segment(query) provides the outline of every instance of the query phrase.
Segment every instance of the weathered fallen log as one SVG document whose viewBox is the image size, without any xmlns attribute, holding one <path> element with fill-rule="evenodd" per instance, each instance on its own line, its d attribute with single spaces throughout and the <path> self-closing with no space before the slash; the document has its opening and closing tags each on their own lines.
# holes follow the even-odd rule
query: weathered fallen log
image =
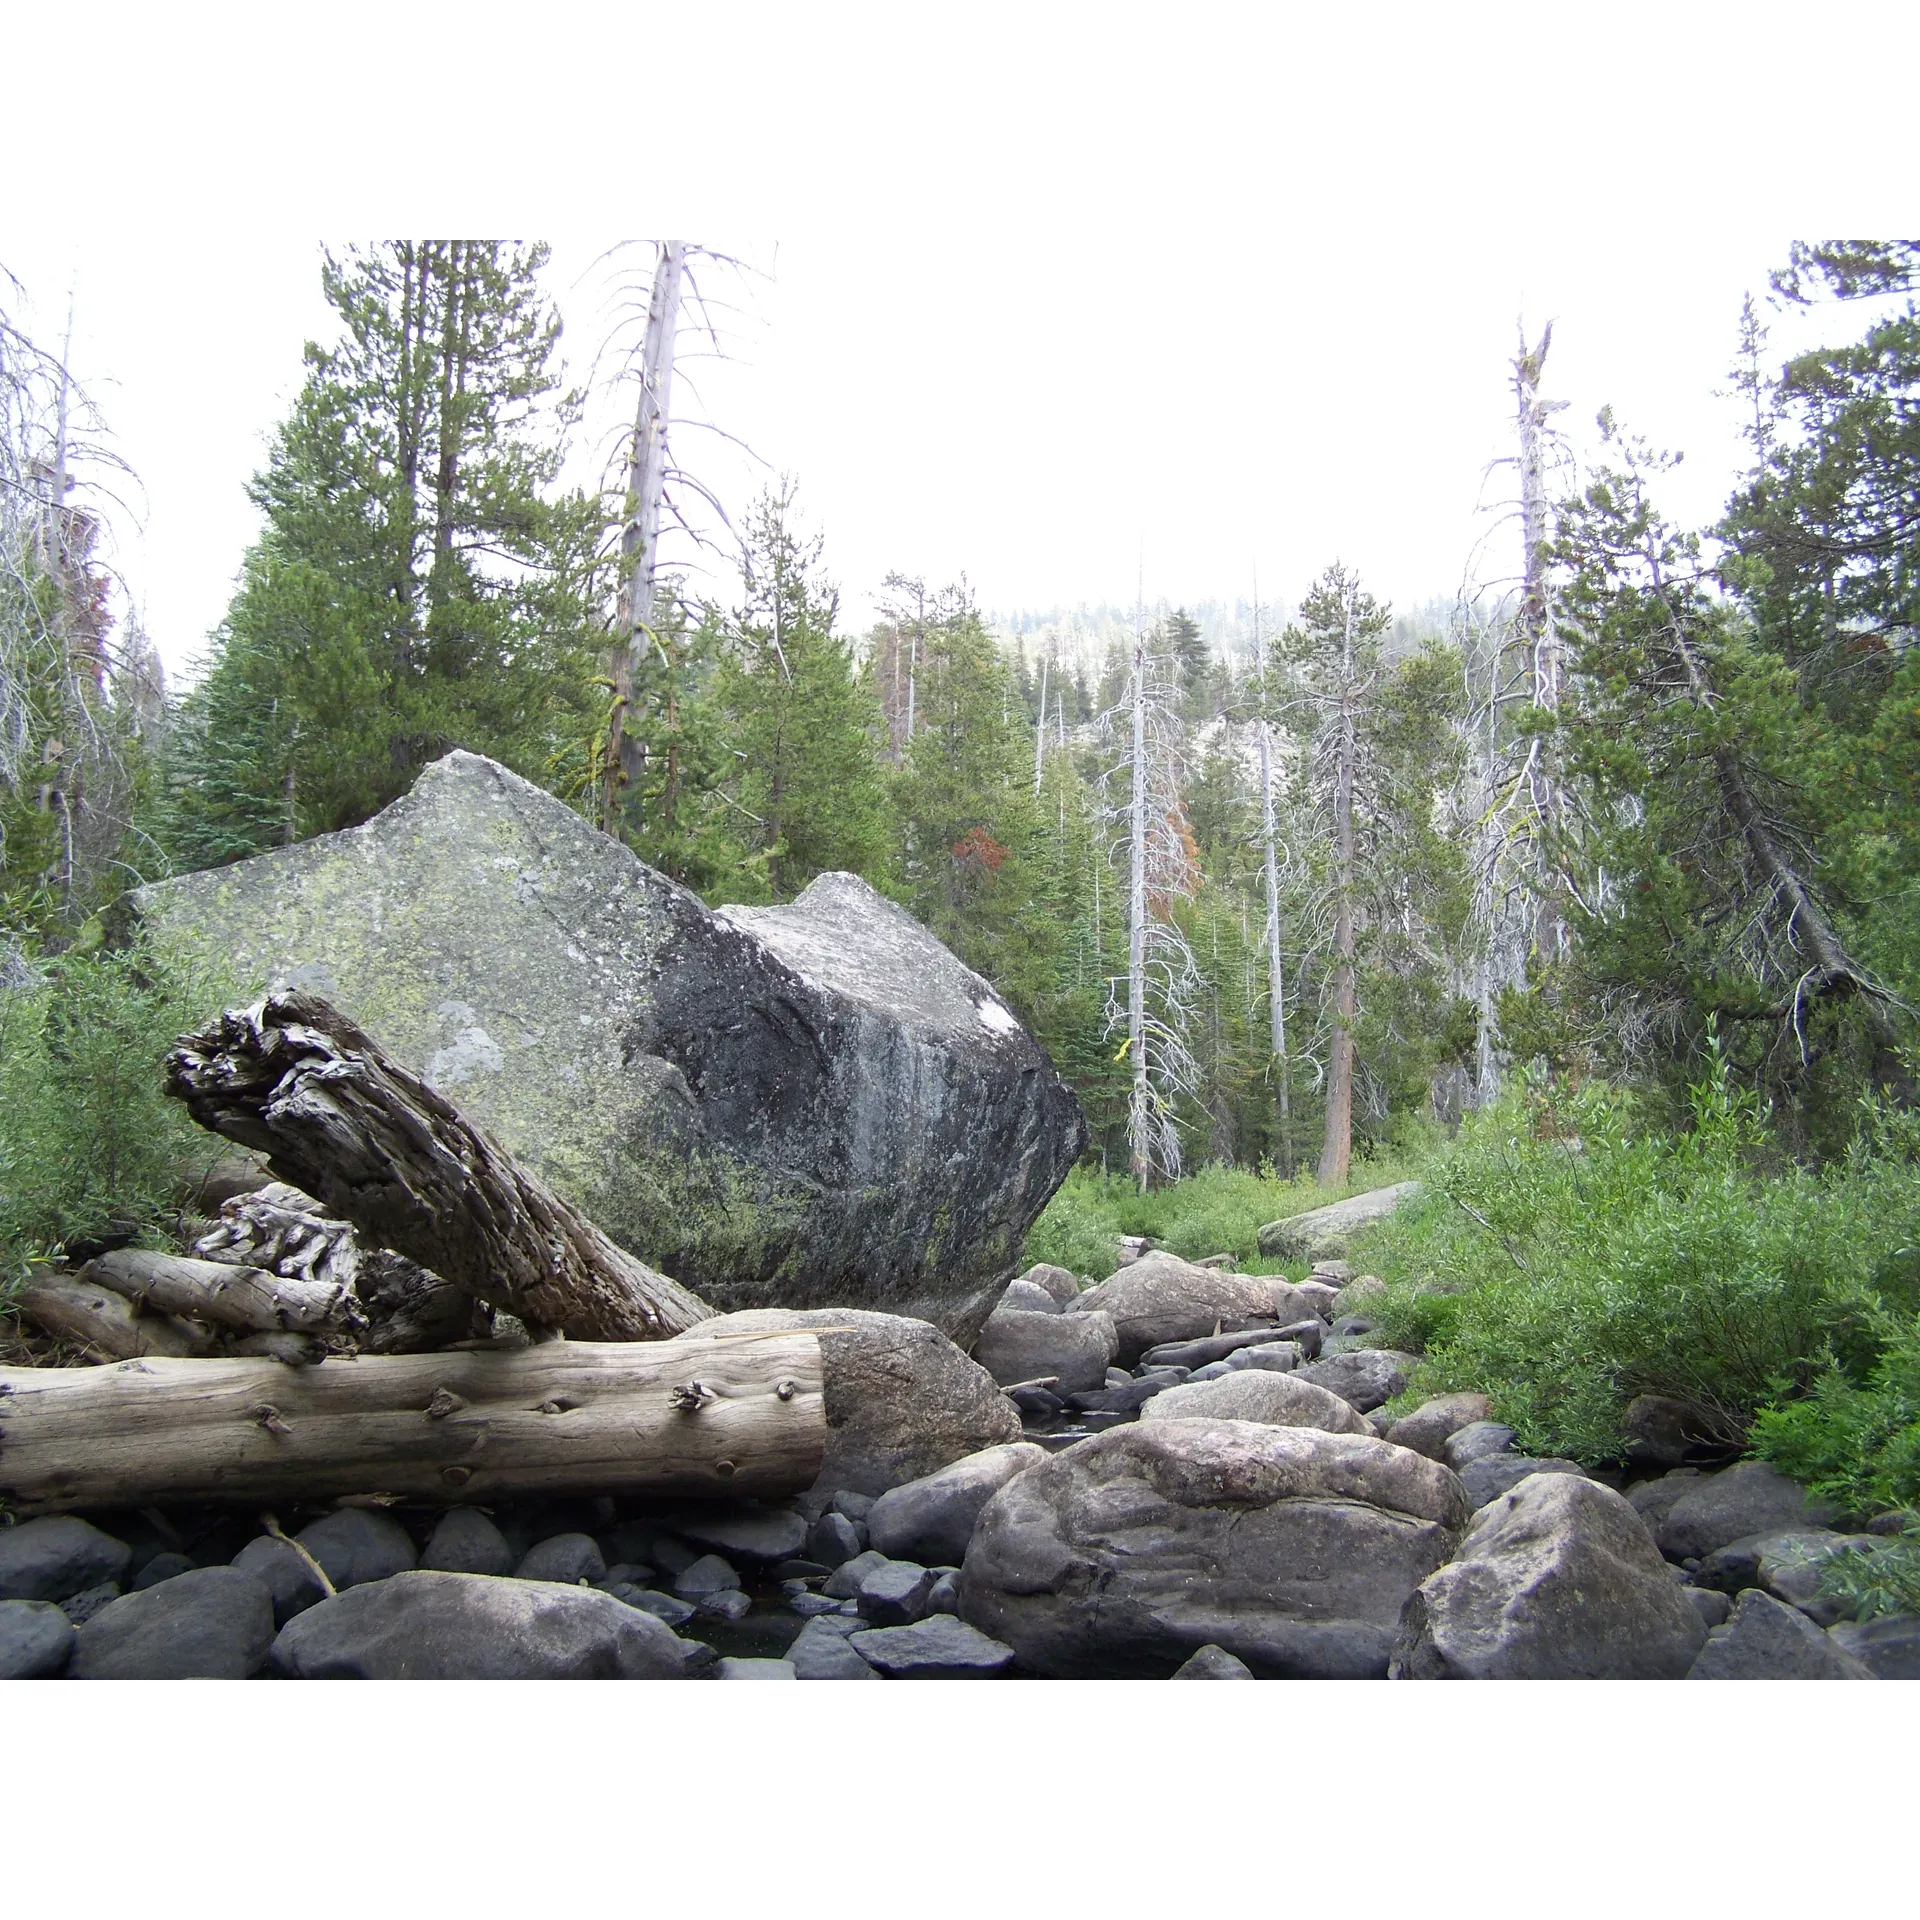
<svg viewBox="0 0 1920 1920">
<path fill-rule="evenodd" d="M 366 1325 L 351 1289 L 335 1280 L 289 1279 L 259 1268 L 130 1248 L 99 1255 L 82 1270 L 81 1279 L 98 1283 L 142 1307 L 248 1333 L 332 1329 L 348 1332 Z"/>
<path fill-rule="evenodd" d="M 211 1348 L 211 1335 L 160 1315 L 141 1313 L 133 1302 L 96 1281 L 68 1274 L 43 1273 L 26 1280 L 12 1302 L 41 1330 L 89 1351 L 97 1360 L 130 1359 L 147 1355 L 181 1357 Z"/>
<path fill-rule="evenodd" d="M 808 1488 L 819 1472 L 827 1444 L 820 1337 L 810 1331 L 670 1344 L 552 1342 L 519 1351 L 332 1359 L 297 1371 L 264 1359 L 136 1360 L 97 1369 L 0 1369 L 0 1492 L 21 1513 L 186 1501 L 276 1502 L 386 1494 L 451 1503 L 539 1492 L 778 1497 Z"/>
<path fill-rule="evenodd" d="M 698 1297 L 619 1248 L 575 1207 L 518 1165 L 494 1139 L 462 1118 L 452 1104 L 384 1055 L 373 1040 L 323 999 L 290 992 L 222 1015 L 206 1031 L 184 1037 L 169 1058 L 169 1088 L 202 1126 L 266 1155 L 275 1173 L 354 1225 L 375 1245 L 395 1249 L 474 1297 L 508 1309 L 533 1327 L 557 1329 L 580 1341 L 666 1339 L 710 1316 Z"/>
<path fill-rule="evenodd" d="M 193 1244 L 198 1258 L 258 1268 L 287 1281 L 330 1283 L 341 1290 L 341 1308 L 327 1329 L 333 1346 L 378 1354 L 432 1351 L 488 1334 L 485 1318 L 475 1297 L 418 1263 L 386 1248 L 368 1248 L 350 1221 L 327 1218 L 312 1197 L 281 1181 L 223 1202 L 217 1222 Z"/>
</svg>

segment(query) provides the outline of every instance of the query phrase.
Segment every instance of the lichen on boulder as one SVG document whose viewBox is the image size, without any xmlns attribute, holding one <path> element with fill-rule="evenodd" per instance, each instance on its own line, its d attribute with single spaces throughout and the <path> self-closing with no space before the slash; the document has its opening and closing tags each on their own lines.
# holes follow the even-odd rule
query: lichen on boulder
<svg viewBox="0 0 1920 1920">
<path fill-rule="evenodd" d="M 410 793 L 360 827 L 135 891 L 128 910 L 157 941 L 218 951 L 254 990 L 303 987 L 330 1000 L 628 1249 L 723 1308 L 847 1306 L 917 1316 L 969 1340 L 1020 1263 L 1025 1233 L 1085 1144 L 1085 1124 L 1073 1095 L 1000 997 L 907 915 L 850 874 L 823 874 L 790 906 L 710 909 L 549 795 L 487 759 L 458 751 L 427 767 Z"/>
</svg>

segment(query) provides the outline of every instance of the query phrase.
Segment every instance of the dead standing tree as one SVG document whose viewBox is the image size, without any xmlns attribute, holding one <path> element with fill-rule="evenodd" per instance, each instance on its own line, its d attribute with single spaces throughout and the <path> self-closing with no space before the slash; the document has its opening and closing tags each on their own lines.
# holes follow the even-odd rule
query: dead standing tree
<svg viewBox="0 0 1920 1920">
<path fill-rule="evenodd" d="M 1108 810 L 1106 818 L 1124 824 L 1120 842 L 1128 856 L 1128 972 L 1108 981 L 1108 1033 L 1125 1024 L 1130 1077 L 1127 1131 L 1131 1174 L 1143 1192 L 1155 1177 L 1178 1179 L 1182 1163 L 1178 1102 L 1194 1096 L 1201 1077 L 1186 1038 L 1204 984 L 1175 912 L 1194 895 L 1197 860 L 1181 794 L 1182 735 L 1172 661 L 1146 630 L 1143 609 L 1138 609 L 1125 706 L 1102 717 L 1109 732 L 1124 719 L 1127 741 L 1127 806 Z"/>
</svg>

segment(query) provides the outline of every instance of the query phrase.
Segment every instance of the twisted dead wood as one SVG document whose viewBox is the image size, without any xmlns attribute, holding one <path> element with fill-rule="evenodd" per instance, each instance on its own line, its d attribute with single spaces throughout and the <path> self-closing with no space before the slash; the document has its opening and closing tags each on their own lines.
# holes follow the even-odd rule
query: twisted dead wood
<svg viewBox="0 0 1920 1920">
<path fill-rule="evenodd" d="M 424 1082 L 385 1056 L 373 1039 L 320 997 L 293 991 L 223 1014 L 202 1032 L 185 1036 L 168 1058 L 168 1088 L 202 1126 L 266 1155 L 274 1173 L 362 1231 L 370 1243 L 399 1252 L 475 1297 L 514 1312 L 532 1327 L 558 1330 L 575 1339 L 619 1341 L 665 1339 L 711 1316 L 700 1298 L 619 1248 L 576 1207 L 547 1187 Z"/>
</svg>

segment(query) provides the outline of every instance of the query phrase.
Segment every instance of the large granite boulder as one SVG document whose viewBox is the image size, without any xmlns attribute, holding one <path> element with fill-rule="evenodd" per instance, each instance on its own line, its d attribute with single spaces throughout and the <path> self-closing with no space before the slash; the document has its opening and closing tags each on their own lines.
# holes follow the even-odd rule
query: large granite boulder
<svg viewBox="0 0 1920 1920">
<path fill-rule="evenodd" d="M 1421 1183 L 1407 1180 L 1262 1226 L 1257 1235 L 1258 1252 L 1269 1258 L 1317 1260 L 1346 1254 L 1358 1232 L 1393 1213 L 1398 1206 L 1418 1193 Z"/>
<path fill-rule="evenodd" d="M 961 1618 L 1014 1649 L 1022 1671 L 1054 1677 L 1170 1676 L 1204 1646 L 1222 1647 L 1262 1677 L 1355 1678 L 1384 1676 L 1404 1602 L 1451 1553 L 1466 1517 L 1464 1494 L 1450 1469 L 1377 1439 L 1230 1420 L 1172 1419 L 1112 1428 L 1026 1468 L 988 1501 L 975 1527 L 958 1583 Z"/>
<path fill-rule="evenodd" d="M 1478 1515 L 1455 1559 L 1426 1579 L 1407 1604 L 1392 1670 L 1395 1678 L 1677 1679 L 1686 1677 L 1708 1634 L 1704 1621 L 1671 1577 L 1643 1524 L 1625 1498 L 1602 1485 L 1573 1475 L 1539 1474 L 1526 1478 Z"/>
<path fill-rule="evenodd" d="M 427 767 L 410 793 L 361 827 L 135 891 L 131 915 L 158 938 L 224 955 L 250 990 L 300 986 L 324 995 L 636 1254 L 722 1307 L 854 1305 L 926 1318 L 970 1339 L 1017 1268 L 1026 1232 L 1083 1147 L 1087 1131 L 1074 1096 L 1004 1002 L 919 925 L 852 875 L 823 874 L 790 906 L 711 910 L 556 800 L 487 759 L 458 751 Z"/>
<path fill-rule="evenodd" d="M 1140 1420 L 1229 1419 L 1374 1437 L 1368 1421 L 1345 1400 L 1288 1372 L 1245 1370 L 1208 1380 L 1174 1386 L 1153 1397 L 1141 1410 Z"/>
</svg>

